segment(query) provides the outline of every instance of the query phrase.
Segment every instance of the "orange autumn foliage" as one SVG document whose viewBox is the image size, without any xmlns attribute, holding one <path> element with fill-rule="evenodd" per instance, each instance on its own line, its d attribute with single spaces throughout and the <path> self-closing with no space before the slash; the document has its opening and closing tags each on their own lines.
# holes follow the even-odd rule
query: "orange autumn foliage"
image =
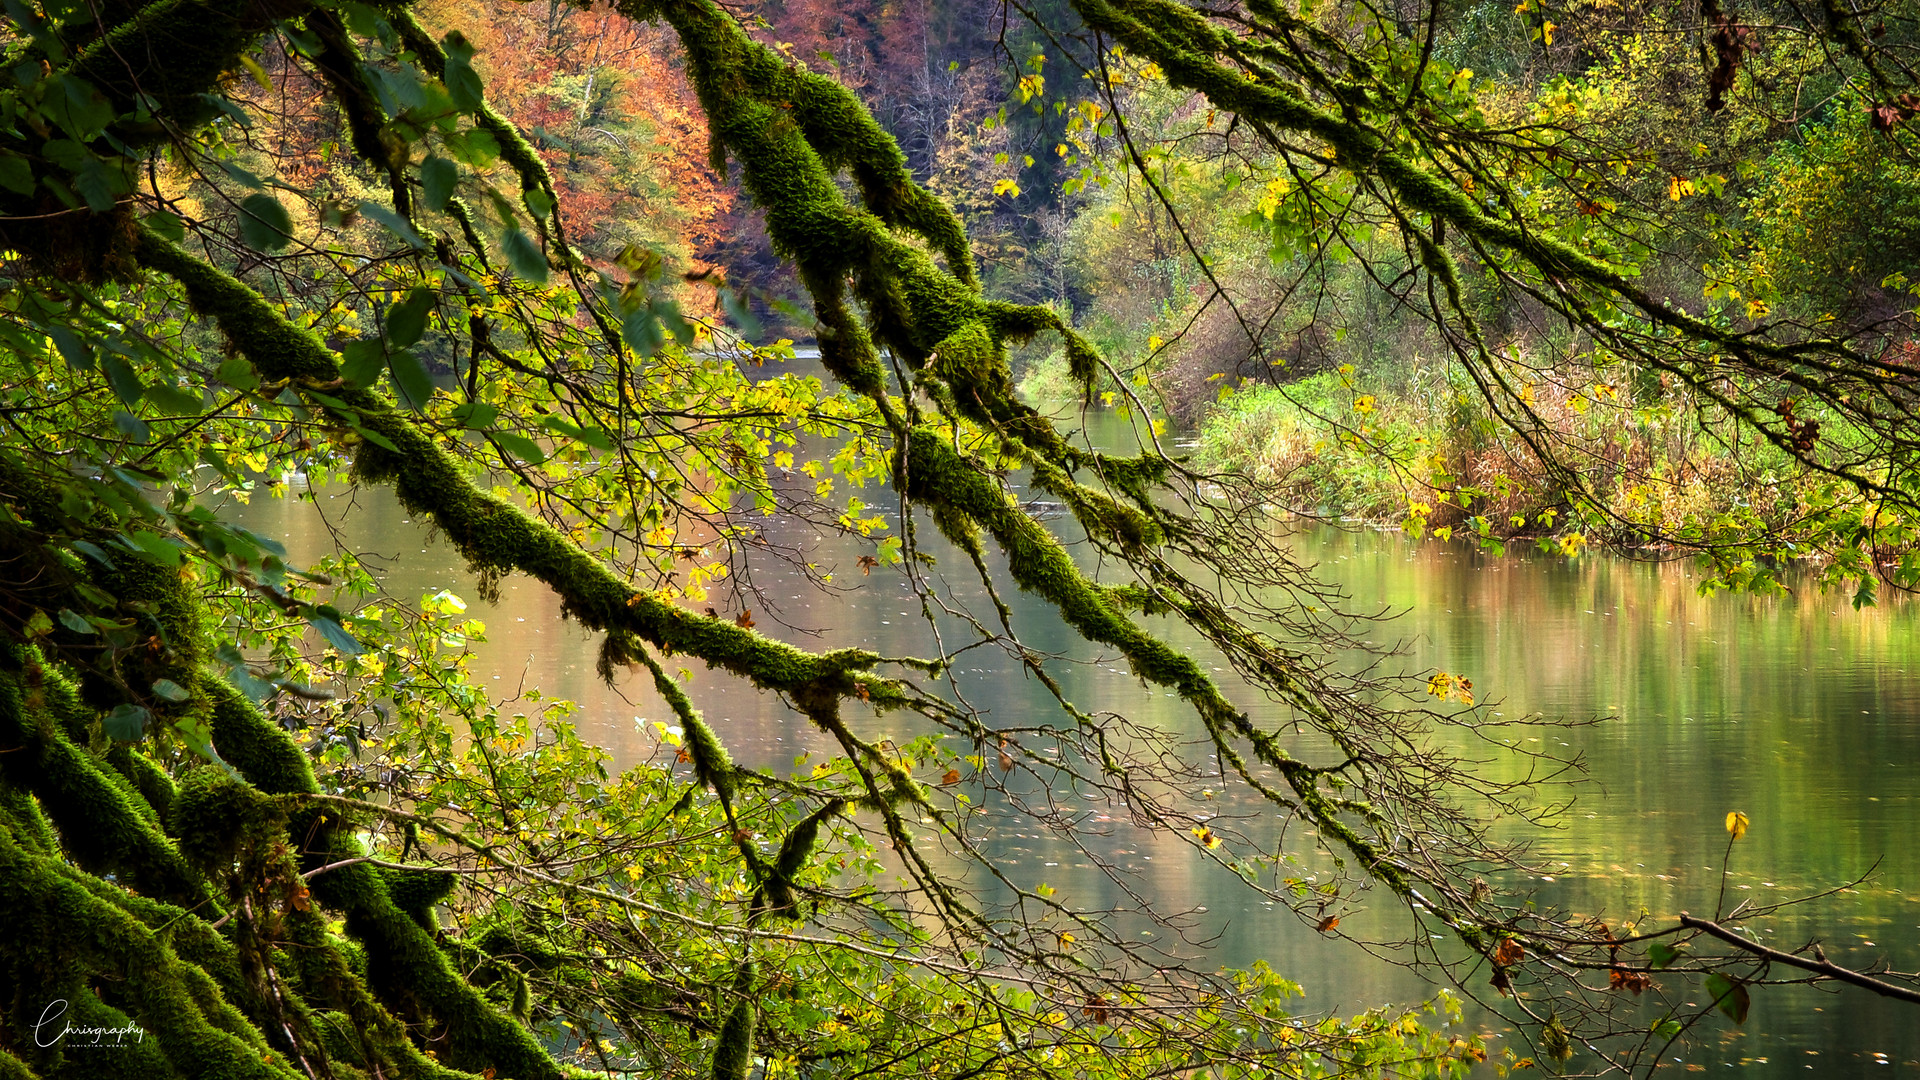
<svg viewBox="0 0 1920 1080">
<path fill-rule="evenodd" d="M 588 10 L 561 4 L 487 4 L 466 0 L 433 0 L 420 6 L 420 18 L 431 26 L 459 26 L 478 50 L 476 60 L 491 104 L 524 131 L 551 171 L 566 223 L 585 257 L 606 266 L 627 243 L 658 251 L 680 271 L 704 270 L 718 243 L 737 194 L 707 166 L 708 127 L 680 67 L 677 44 L 664 28 L 635 23 L 601 5 Z"/>
</svg>

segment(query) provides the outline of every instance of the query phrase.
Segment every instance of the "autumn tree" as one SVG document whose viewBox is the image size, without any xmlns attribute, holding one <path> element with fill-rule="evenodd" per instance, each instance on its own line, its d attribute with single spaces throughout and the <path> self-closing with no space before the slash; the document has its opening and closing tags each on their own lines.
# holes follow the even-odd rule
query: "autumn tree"
<svg viewBox="0 0 1920 1080">
<path fill-rule="evenodd" d="M 1550 1053 L 1637 1054 L 1669 1036 L 1608 1011 L 1610 998 L 1645 988 L 1649 938 L 1540 913 L 1486 885 L 1512 862 L 1484 833 L 1489 811 L 1529 812 L 1528 794 L 1432 749 L 1434 724 L 1476 733 L 1486 717 L 1424 707 L 1421 685 L 1349 673 L 1350 618 L 1290 557 L 1258 486 L 1194 472 L 1143 423 L 1140 453 L 1100 450 L 1013 394 L 1008 345 L 1051 339 L 1080 389 L 1131 384 L 1054 310 L 983 293 L 965 232 L 854 93 L 704 0 L 635 1 L 583 14 L 550 7 L 553 26 L 623 50 L 670 32 L 707 123 L 709 168 L 736 172 L 809 299 L 826 380 L 766 373 L 792 346 L 744 339 L 740 291 L 621 235 L 622 202 L 575 212 L 568 182 L 609 75 L 576 44 L 507 116 L 488 87 L 515 82 L 475 49 L 501 26 L 396 4 L 160 2 L 11 8 L 9 127 L 0 138 L 6 441 L 0 455 L 7 579 L 0 689 L 0 960 L 14 989 L 0 1033 L 0 1070 L 10 1076 L 98 1075 L 99 1059 L 33 1036 L 52 1000 L 90 1027 L 142 1027 L 132 1076 L 539 1076 L 638 1070 L 744 1078 L 753 1067 L 895 1074 L 1285 1072 L 1466 1065 L 1480 1050 L 1385 1013 L 1305 1025 L 1284 1014 L 1285 980 L 1266 968 L 1215 977 L 1171 967 L 1067 896 L 1007 877 L 974 890 L 945 856 L 980 864 L 978 807 L 1023 773 L 1188 840 L 1322 927 L 1350 888 L 1382 888 L 1453 939 L 1444 962 L 1493 972 Z M 1525 433 L 1530 413 L 1462 297 L 1470 257 L 1613 347 L 1694 385 L 1738 420 L 1875 499 L 1902 489 L 1876 469 L 1902 441 L 1903 401 L 1856 339 L 1727 326 L 1659 302 L 1547 207 L 1483 196 L 1556 171 L 1571 150 L 1475 122 L 1463 82 L 1428 62 L 1419 26 L 1355 7 L 1352 36 L 1270 3 L 1212 14 L 1154 0 L 1081 1 L 1085 59 L 1108 64 L 1118 43 L 1312 173 L 1301 207 L 1336 194 L 1403 244 L 1409 273 L 1492 401 Z M 310 568 L 207 506 L 292 468 L 316 480 L 384 486 L 469 563 L 483 595 L 524 574 L 599 637 L 601 674 L 638 673 L 672 712 L 688 772 L 644 765 L 615 776 L 554 705 L 516 713 L 472 684 L 459 642 L 481 630 L 458 597 L 356 599 L 378 584 L 348 552 Z M 708 603 L 709 586 L 771 556 L 764 515 L 788 513 L 871 537 L 870 569 L 905 574 L 938 638 L 925 657 L 800 648 Z M 1204 775 L 1177 736 L 1074 704 L 996 590 L 996 571 L 1051 605 L 1068 628 L 1183 704 L 1223 774 L 1317 836 L 1334 878 L 1314 889 L 1207 824 Z M 843 752 L 796 778 L 738 766 L 675 670 L 693 660 L 776 695 Z M 970 707 L 951 674 L 959 654 L 999 648 L 1058 699 L 1056 715 L 995 720 Z M 1804 388 L 1885 440 L 1841 456 L 1757 410 L 1778 381 Z M 1900 115 L 1898 52 L 1868 44 L 1869 100 Z M 1719 980 L 1760 978 L 1735 940 L 1682 965 Z M 273 151 L 302 139 L 355 159 L 349 176 Z M 939 574 L 978 576 L 985 610 L 949 609 Z M 1051 528 L 1006 483 L 1016 469 L 1068 515 Z M 1221 662 L 1205 665 L 1155 631 L 1169 617 L 1192 629 Z M 1540 987 L 1570 988 L 1585 1004 L 1542 1015 Z M 911 740 L 876 739 L 872 717 L 913 724 Z M 846 489 L 884 483 L 891 519 Z M 1070 529 L 1104 565 L 1089 571 L 1061 542 Z M 1583 970 L 1617 977 L 1606 991 L 1565 980 Z"/>
</svg>

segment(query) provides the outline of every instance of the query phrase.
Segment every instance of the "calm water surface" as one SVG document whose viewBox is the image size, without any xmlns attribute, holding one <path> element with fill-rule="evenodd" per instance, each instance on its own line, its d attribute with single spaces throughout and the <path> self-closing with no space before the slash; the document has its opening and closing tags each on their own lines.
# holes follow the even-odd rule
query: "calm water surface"
<svg viewBox="0 0 1920 1080">
<path fill-rule="evenodd" d="M 1745 810 L 1753 827 L 1735 850 L 1731 892 L 1763 902 L 1843 884 L 1879 865 L 1865 885 L 1777 919 L 1771 940 L 1790 949 L 1818 936 L 1832 959 L 1856 966 L 1920 967 L 1920 628 L 1920 607 L 1902 603 L 1856 613 L 1842 598 L 1808 591 L 1784 598 L 1700 597 L 1688 568 L 1589 555 L 1573 562 L 1521 553 L 1497 560 L 1438 543 L 1415 545 L 1396 535 L 1313 529 L 1296 536 L 1295 550 L 1350 593 L 1354 607 L 1405 611 L 1380 637 L 1408 640 L 1405 668 L 1464 672 L 1497 711 L 1605 722 L 1524 732 L 1585 756 L 1591 780 L 1555 830 L 1514 832 L 1535 842 L 1540 899 L 1611 920 L 1713 910 L 1729 809 Z M 1090 814 L 1096 844 L 1136 869 L 1164 910 L 1193 910 L 1210 961 L 1237 967 L 1262 958 L 1304 986 L 1303 1010 L 1350 1009 L 1427 998 L 1435 988 L 1413 973 L 1321 936 L 1197 859 L 1178 839 L 1142 835 Z M 1715 1020 L 1673 1066 L 1773 1076 L 1920 1073 L 1920 1011 L 1855 991 L 1759 990 L 1744 1029 Z M 669 716 L 639 682 L 607 688 L 592 674 L 595 640 L 558 620 L 558 602 L 535 581 L 510 578 L 498 607 L 473 609 L 490 627 L 478 671 L 509 693 L 521 684 L 582 702 L 581 729 L 626 764 L 655 755 L 659 746 L 639 721 Z M 389 590 L 408 597 L 444 588 L 473 596 L 457 557 L 380 491 L 318 493 L 310 500 L 266 499 L 235 511 L 253 527 L 285 537 L 296 561 L 323 553 L 322 515 L 355 547 L 384 557 Z M 775 573 L 760 578 L 779 610 L 755 610 L 761 628 L 815 647 L 861 643 L 893 654 L 930 651 L 916 601 L 896 573 L 856 574 L 857 547 L 824 537 L 813 556 L 856 587 L 837 595 L 820 594 Z M 1039 603 L 1008 589 L 1028 644 L 1094 661 L 1059 664 L 1057 674 L 1075 703 L 1191 730 L 1186 710 L 1103 663 Z M 738 759 L 768 767 L 829 747 L 807 724 L 772 697 L 700 670 L 691 691 Z M 1118 889 L 1088 871 L 1069 843 L 1012 824 L 993 840 L 998 858 L 1016 878 L 1060 884 L 1090 907 L 1124 902 Z M 1054 708 L 1043 688 L 981 649 L 962 683 L 971 700 L 1002 717 Z M 1404 936 L 1409 918 L 1378 897 L 1373 911 L 1343 921 L 1343 927 Z M 978 587 L 956 577 L 956 593 L 978 601 Z"/>
</svg>

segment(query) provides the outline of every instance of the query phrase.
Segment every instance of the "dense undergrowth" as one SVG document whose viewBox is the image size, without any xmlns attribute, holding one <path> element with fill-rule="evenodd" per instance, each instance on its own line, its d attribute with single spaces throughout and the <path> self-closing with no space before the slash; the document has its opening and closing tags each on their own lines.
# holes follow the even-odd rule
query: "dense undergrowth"
<svg viewBox="0 0 1920 1080">
<path fill-rule="evenodd" d="M 1590 448 L 1580 459 L 1585 487 L 1606 497 L 1598 507 L 1578 504 L 1526 441 L 1490 416 L 1470 386 L 1444 369 L 1419 368 L 1402 380 L 1332 372 L 1276 387 L 1255 387 L 1233 395 L 1207 414 L 1198 435 L 1201 460 L 1208 467 L 1243 470 L 1287 496 L 1288 504 L 1304 513 L 1403 526 L 1416 535 L 1566 536 L 1578 532 L 1594 543 L 1630 545 L 1657 537 L 1703 537 L 1738 514 L 1769 530 L 1786 530 L 1805 509 L 1802 490 L 1814 484 L 1789 456 L 1736 431 L 1707 429 L 1684 404 L 1665 394 L 1646 404 L 1632 387 L 1543 385 L 1533 391 L 1560 442 Z"/>
</svg>

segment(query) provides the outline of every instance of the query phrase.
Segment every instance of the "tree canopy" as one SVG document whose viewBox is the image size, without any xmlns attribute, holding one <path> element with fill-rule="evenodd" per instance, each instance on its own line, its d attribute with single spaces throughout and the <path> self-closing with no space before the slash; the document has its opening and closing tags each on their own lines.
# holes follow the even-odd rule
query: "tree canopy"
<svg viewBox="0 0 1920 1080">
<path fill-rule="evenodd" d="M 0 1076 L 555 1077 L 570 1075 L 1233 1075 L 1467 1071 L 1483 1046 L 1391 1010 L 1307 1023 L 1287 1013 L 1284 970 L 1189 971 L 1051 886 L 1006 875 L 981 853 L 992 815 L 1020 812 L 1070 837 L 1055 795 L 1098 801 L 1190 845 L 1328 934 L 1357 890 L 1383 890 L 1448 939 L 1420 955 L 1467 986 L 1492 985 L 1543 1056 L 1633 1067 L 1716 1006 L 1732 1018 L 1783 959 L 1711 921 L 1627 926 L 1544 911 L 1501 886 L 1520 856 L 1489 836 L 1492 817 L 1544 815 L 1570 763 L 1542 754 L 1505 781 L 1438 747 L 1437 730 L 1496 744 L 1464 673 L 1404 675 L 1287 545 L 1286 510 L 1311 510 L 1299 477 L 1184 454 L 1164 440 L 1166 366 L 1250 400 L 1262 383 L 1314 415 L 1330 446 L 1424 494 L 1391 516 L 1495 546 L 1524 535 L 1574 554 L 1588 538 L 1698 553 L 1725 586 L 1771 588 L 1782 560 L 1816 552 L 1860 600 L 1918 583 L 1912 404 L 1912 7 L 1497 5 L 1094 0 L 1005 10 L 999 40 L 1021 50 L 1003 107 L 969 136 L 932 116 L 937 71 L 875 66 L 863 101 L 848 49 L 808 56 L 713 0 L 632 1 L 578 10 L 571 47 L 622 52 L 627 68 L 562 70 L 541 90 L 480 49 L 506 17 L 445 3 L 11 2 L 0 132 L 0 558 L 0 986 Z M 350 549 L 307 567 L 218 505 L 266 495 L 285 478 L 384 488 L 472 569 L 482 599 L 522 575 L 597 636 L 602 678 L 640 678 L 676 722 L 657 729 L 677 758 L 617 769 L 551 698 L 498 699 L 473 678 L 467 645 L 485 621 L 457 595 L 393 596 Z M 1508 448 L 1484 476 L 1400 444 L 1350 363 L 1336 411 L 1299 390 L 1332 324 L 1374 304 L 1446 356 L 1459 404 Z M 833 574 L 771 536 L 773 516 L 862 538 L 861 574 L 902 575 L 931 632 L 926 656 L 802 647 L 754 619 L 753 567 L 781 559 L 825 587 Z M 1107 266 L 1152 269 L 1168 341 L 1103 331 L 1047 273 L 1018 284 L 969 235 L 994 236 L 996 252 L 1053 241 L 991 140 L 1019 137 L 1066 211 L 1145 224 L 1079 244 L 1154 243 Z M 680 669 L 696 661 L 776 696 L 841 751 L 790 776 L 737 764 Z M 1076 703 L 1001 593 L 1009 582 L 1192 718 L 1179 732 Z M 1044 354 L 1076 397 L 1125 407 L 1140 447 L 1116 452 L 1016 391 L 1012 353 Z M 968 702 L 954 667 L 970 649 L 1000 649 L 1058 702 L 1051 716 L 990 717 Z M 803 306 L 698 257 L 739 199 L 799 284 Z M 1718 440 L 1736 497 L 1676 509 L 1692 460 L 1639 453 L 1622 431 L 1654 427 Z M 1315 839 L 1277 852 L 1215 830 L 1207 800 L 1226 781 Z M 72 1025 L 146 1033 L 113 1060 L 36 1036 L 57 1001 Z M 1645 1013 L 1632 1004 L 1664 968 L 1709 987 L 1704 1008 Z M 772 319 L 814 339 L 824 377 L 800 374 Z M 644 125 L 614 103 L 680 78 Z M 1913 994 L 1819 960 L 1794 974 Z"/>
</svg>

